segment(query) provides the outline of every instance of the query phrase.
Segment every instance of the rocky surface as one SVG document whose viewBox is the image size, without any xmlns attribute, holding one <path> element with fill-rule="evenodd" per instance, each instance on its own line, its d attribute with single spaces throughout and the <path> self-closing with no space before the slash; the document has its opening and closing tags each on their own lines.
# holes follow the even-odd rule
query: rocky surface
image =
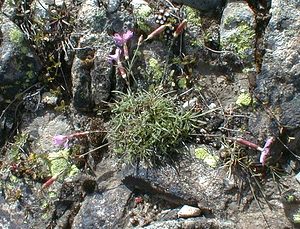
<svg viewBox="0 0 300 229">
<path fill-rule="evenodd" d="M 174 2 L 182 4 L 187 5 L 194 8 L 199 10 L 206 11 L 220 9 L 224 5 L 224 1 L 220 0 L 200 0 L 175 0 Z"/>
<path fill-rule="evenodd" d="M 0 2 L 1 13 L 0 18 L 0 143 L 1 147 L 0 174 L 0 227 L 7 228 L 183 228 L 299 228 L 300 195 L 299 184 L 294 177 L 299 171 L 300 133 L 299 56 L 300 5 L 297 0 L 250 1 L 189 1 L 181 0 L 161 1 L 161 5 L 151 0 L 117 0 L 97 1 L 87 0 L 74 2 L 52 1 L 13 2 L 7 0 Z M 137 89 L 151 91 L 158 88 L 176 99 L 176 104 L 184 109 L 193 108 L 206 113 L 198 117 L 200 127 L 190 137 L 184 148 L 178 148 L 180 156 L 172 158 L 160 167 L 147 167 L 141 162 L 129 164 L 116 157 L 109 136 L 111 104 L 119 101 L 114 91 L 133 92 Z M 260 159 L 260 149 L 271 135 L 275 139 L 265 165 Z M 187 28 L 178 38 L 172 40 L 172 34 L 185 17 L 188 21 Z M 145 38 L 161 24 L 167 25 L 163 32 L 138 43 L 141 35 Z M 237 145 L 237 138 L 244 138 L 258 145 Z M 123 37 L 127 31 L 133 31 L 133 36 L 119 43 L 116 37 Z M 120 48 L 120 59 L 107 60 Z M 123 78 L 121 66 L 127 75 Z"/>
<path fill-rule="evenodd" d="M 299 67 L 299 36 L 298 31 L 300 26 L 299 21 L 300 16 L 298 11 L 299 7 L 299 2 L 295 1 L 291 1 L 287 3 L 280 1 L 273 1 L 271 10 L 272 16 L 265 32 L 265 40 L 266 52 L 263 58 L 262 68 L 257 77 L 255 93 L 258 97 L 274 115 L 272 118 L 267 119 L 268 131 L 270 135 L 278 134 L 280 127 L 284 129 L 282 134 L 285 142 L 291 147 L 292 151 L 298 154 L 299 150 L 298 135 L 299 137 L 299 76 L 300 72 Z M 267 123 L 265 119 L 261 119 L 254 125 L 266 125 L 261 122 Z M 285 135 L 291 137 L 295 137 L 295 141 L 288 142 Z"/>
<path fill-rule="evenodd" d="M 2 14 L 0 16 L 0 21 L 1 25 L 0 30 L 0 53 L 1 57 L 0 62 L 0 78 L 1 92 L 0 97 L 4 100 L 13 100 L 16 94 L 26 89 L 37 81 L 38 74 L 41 69 L 41 62 L 28 43 L 25 39 L 25 35 L 23 33 L 9 18 Z M 5 108 L 1 106 L 2 110 Z"/>
</svg>

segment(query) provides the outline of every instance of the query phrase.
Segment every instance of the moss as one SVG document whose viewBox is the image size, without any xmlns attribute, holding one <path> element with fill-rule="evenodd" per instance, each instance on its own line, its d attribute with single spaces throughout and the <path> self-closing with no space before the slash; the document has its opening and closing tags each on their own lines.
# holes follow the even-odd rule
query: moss
<svg viewBox="0 0 300 229">
<path fill-rule="evenodd" d="M 215 156 L 210 153 L 208 149 L 204 148 L 199 148 L 195 149 L 195 156 L 196 158 L 201 160 L 211 167 L 214 168 L 217 166 L 218 161 L 218 157 Z"/>
<path fill-rule="evenodd" d="M 247 106 L 251 105 L 252 101 L 252 98 L 250 93 L 241 93 L 238 98 L 236 102 L 237 105 L 241 107 L 246 106 Z"/>
</svg>

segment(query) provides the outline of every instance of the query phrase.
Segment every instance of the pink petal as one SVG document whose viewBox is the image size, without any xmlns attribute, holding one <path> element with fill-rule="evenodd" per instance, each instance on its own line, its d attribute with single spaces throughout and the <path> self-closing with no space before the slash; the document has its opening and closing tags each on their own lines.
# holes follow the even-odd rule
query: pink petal
<svg viewBox="0 0 300 229">
<path fill-rule="evenodd" d="M 115 54 L 111 55 L 108 56 L 108 60 L 111 64 L 113 61 L 118 62 L 120 61 L 120 57 L 121 53 L 122 52 L 120 48 L 118 48 L 115 50 Z"/>
<path fill-rule="evenodd" d="M 115 34 L 114 35 L 114 39 L 117 45 L 122 46 L 124 43 L 123 37 L 119 34 L 117 33 Z"/>
<path fill-rule="evenodd" d="M 53 144 L 56 145 L 60 146 L 64 146 L 66 147 L 68 143 L 68 136 L 64 135 L 58 135 L 54 136 L 52 140 L 53 140 Z"/>
<path fill-rule="evenodd" d="M 260 156 L 260 164 L 261 162 L 263 166 L 266 164 L 266 160 L 269 155 L 270 155 L 271 151 L 270 151 L 272 143 L 274 142 L 274 138 L 272 137 L 268 139 L 265 144 L 262 152 Z"/>
<path fill-rule="evenodd" d="M 134 37 L 133 36 L 133 32 L 129 30 L 127 32 L 123 34 L 123 39 L 125 44 L 130 38 Z"/>
</svg>

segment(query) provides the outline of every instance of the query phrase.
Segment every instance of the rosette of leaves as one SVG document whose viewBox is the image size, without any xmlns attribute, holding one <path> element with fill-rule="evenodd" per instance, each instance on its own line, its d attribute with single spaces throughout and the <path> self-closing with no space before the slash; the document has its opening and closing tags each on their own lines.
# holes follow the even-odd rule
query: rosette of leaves
<svg viewBox="0 0 300 229">
<path fill-rule="evenodd" d="M 112 117 L 110 123 L 110 132 L 108 136 L 115 153 L 128 163 L 134 163 L 143 162 L 146 166 L 151 167 L 158 166 L 172 161 L 179 155 L 179 151 L 183 144 L 195 129 L 198 116 L 197 113 L 191 110 L 185 110 L 176 104 L 175 99 L 170 97 L 158 91 L 150 93 L 145 91 L 140 91 L 135 94 L 131 93 L 125 94 L 120 94 L 120 100 L 112 105 Z"/>
</svg>

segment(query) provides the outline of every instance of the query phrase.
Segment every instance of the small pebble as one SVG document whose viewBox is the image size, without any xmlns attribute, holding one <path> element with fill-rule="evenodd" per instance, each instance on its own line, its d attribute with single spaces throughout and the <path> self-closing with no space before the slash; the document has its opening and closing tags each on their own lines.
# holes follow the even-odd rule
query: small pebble
<svg viewBox="0 0 300 229">
<path fill-rule="evenodd" d="M 187 218 L 199 216 L 201 214 L 201 210 L 199 208 L 186 205 L 185 205 L 179 210 L 178 214 L 178 218 Z"/>
<path fill-rule="evenodd" d="M 214 103 L 211 103 L 208 107 L 210 108 L 208 109 L 213 109 L 217 107 L 218 106 Z"/>
<path fill-rule="evenodd" d="M 44 94 L 43 92 L 42 99 L 42 103 L 46 103 L 45 104 L 54 106 L 57 105 L 58 97 L 49 92 L 45 92 Z"/>
<path fill-rule="evenodd" d="M 196 105 L 194 104 L 196 104 L 198 99 L 196 97 L 194 98 L 190 99 L 192 100 L 187 101 L 183 104 L 183 108 L 190 108 L 194 106 Z"/>
</svg>

